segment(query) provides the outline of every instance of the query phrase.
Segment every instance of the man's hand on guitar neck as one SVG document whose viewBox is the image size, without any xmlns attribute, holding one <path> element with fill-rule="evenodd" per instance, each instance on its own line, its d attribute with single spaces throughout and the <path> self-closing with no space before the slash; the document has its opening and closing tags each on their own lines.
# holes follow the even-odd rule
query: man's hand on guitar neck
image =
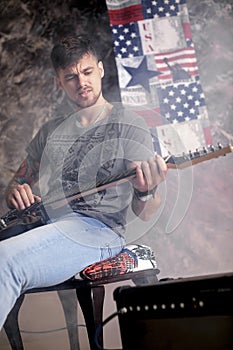
<svg viewBox="0 0 233 350">
<path fill-rule="evenodd" d="M 130 164 L 130 168 L 136 168 L 136 176 L 131 181 L 133 185 L 134 189 L 134 194 L 132 204 L 132 209 L 134 213 L 144 221 L 150 220 L 153 216 L 153 215 L 160 205 L 160 196 L 155 192 L 157 187 L 161 182 L 165 180 L 166 175 L 167 171 L 167 166 L 163 158 L 157 155 L 155 158 L 151 157 L 146 161 L 137 162 L 133 162 Z"/>
<path fill-rule="evenodd" d="M 8 186 L 5 193 L 5 197 L 7 204 L 9 208 L 15 208 L 19 210 L 23 210 L 29 207 L 36 201 L 41 201 L 41 198 L 38 196 L 33 194 L 31 187 L 26 183 L 22 184 L 22 185 L 14 181 L 12 181 Z"/>
<path fill-rule="evenodd" d="M 132 182 L 133 186 L 137 191 L 142 192 L 150 191 L 151 190 L 161 183 L 161 182 L 165 180 L 166 175 L 167 171 L 167 166 L 163 158 L 158 155 L 157 154 L 155 158 L 151 157 L 146 161 L 141 161 L 133 162 L 130 164 L 130 168 L 135 168 L 136 166 L 136 177 L 132 179 Z"/>
</svg>

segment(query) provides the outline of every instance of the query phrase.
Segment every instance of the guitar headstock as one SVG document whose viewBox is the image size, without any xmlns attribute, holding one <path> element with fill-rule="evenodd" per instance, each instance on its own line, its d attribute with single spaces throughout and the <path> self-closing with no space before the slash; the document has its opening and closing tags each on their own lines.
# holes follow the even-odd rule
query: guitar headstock
<svg viewBox="0 0 233 350">
<path fill-rule="evenodd" d="M 212 145 L 208 147 L 203 147 L 202 151 L 198 149 L 196 151 L 192 152 L 191 151 L 187 154 L 185 154 L 178 156 L 169 155 L 169 156 L 165 158 L 168 168 L 179 169 L 183 169 L 193 165 L 196 164 L 221 156 L 224 156 L 229 153 L 233 152 L 233 148 L 230 144 L 225 147 L 223 147 L 219 142 L 216 148 Z"/>
</svg>

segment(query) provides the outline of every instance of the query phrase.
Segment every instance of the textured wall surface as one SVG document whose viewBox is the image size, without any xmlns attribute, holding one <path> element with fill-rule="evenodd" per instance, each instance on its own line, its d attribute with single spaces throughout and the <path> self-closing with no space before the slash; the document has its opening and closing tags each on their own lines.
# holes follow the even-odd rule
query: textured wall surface
<svg viewBox="0 0 233 350">
<path fill-rule="evenodd" d="M 107 12 L 104 1 L 76 1 L 55 1 L 50 3 L 46 1 L 10 1 L 0 0 L 0 7 L 0 140 L 0 189 L 1 193 L 0 214 L 5 213 L 6 209 L 1 192 L 25 156 L 25 147 L 41 125 L 52 117 L 69 111 L 69 107 L 64 98 L 53 82 L 53 72 L 50 65 L 49 54 L 54 41 L 59 33 L 73 30 L 78 31 L 90 31 L 98 44 L 105 65 L 106 73 L 103 84 L 104 92 L 107 98 L 118 102 L 119 97 L 117 79 Z M 233 270 L 233 238 L 233 154 L 197 165 L 180 175 L 175 171 L 169 173 L 165 187 L 166 193 L 161 214 L 154 224 L 150 224 L 148 228 L 144 227 L 134 235 L 134 224 L 127 239 L 131 241 L 140 237 L 140 242 L 149 244 L 155 249 L 162 276 L 189 276 L 228 271 Z M 226 144 L 233 141 L 233 125 L 232 121 L 233 95 L 233 7 L 232 0 L 219 1 L 215 0 L 187 0 L 191 24 L 193 39 L 195 45 L 202 85 L 205 95 L 214 141 Z M 178 213 L 171 233 L 167 233 L 166 225 L 175 206 Z M 175 202 L 177 192 L 184 194 L 184 200 Z"/>
</svg>

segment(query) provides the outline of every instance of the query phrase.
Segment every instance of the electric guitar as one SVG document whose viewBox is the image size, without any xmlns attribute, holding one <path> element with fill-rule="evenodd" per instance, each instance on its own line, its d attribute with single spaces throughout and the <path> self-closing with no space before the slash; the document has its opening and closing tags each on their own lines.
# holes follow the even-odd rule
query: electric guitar
<svg viewBox="0 0 233 350">
<path fill-rule="evenodd" d="M 54 210 L 60 208 L 68 202 L 102 191 L 112 186 L 117 185 L 130 180 L 136 175 L 136 169 L 131 169 L 119 174 L 110 176 L 96 183 L 88 184 L 83 188 L 81 192 L 74 191 L 74 189 L 65 193 L 65 198 L 60 198 L 56 193 L 44 198 L 44 203 L 40 202 L 36 202 L 24 210 L 13 209 L 0 218 L 0 241 L 2 240 L 26 231 L 38 226 L 45 224 L 46 219 L 46 215 L 44 207 L 50 207 Z M 169 155 L 164 158 L 168 168 L 175 169 L 183 169 L 188 167 L 220 156 L 224 156 L 229 153 L 233 152 L 233 148 L 230 144 L 225 147 L 218 143 L 217 147 L 211 146 L 207 148 L 205 146 L 202 150 L 198 150 L 177 156 Z"/>
</svg>

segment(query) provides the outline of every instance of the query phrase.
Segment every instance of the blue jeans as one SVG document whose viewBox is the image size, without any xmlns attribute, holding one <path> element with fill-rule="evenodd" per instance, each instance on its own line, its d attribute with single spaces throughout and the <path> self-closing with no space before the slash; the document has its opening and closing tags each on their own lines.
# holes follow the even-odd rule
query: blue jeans
<svg viewBox="0 0 233 350">
<path fill-rule="evenodd" d="M 118 254 L 122 249 L 125 244 L 125 240 L 100 221 L 78 214 L 73 213 L 53 222 L 0 242 L 0 329 L 2 329 L 7 316 L 20 295 L 29 289 L 39 287 L 44 287 L 60 283 L 70 278 L 87 266 L 95 262 L 100 261 Z"/>
</svg>

